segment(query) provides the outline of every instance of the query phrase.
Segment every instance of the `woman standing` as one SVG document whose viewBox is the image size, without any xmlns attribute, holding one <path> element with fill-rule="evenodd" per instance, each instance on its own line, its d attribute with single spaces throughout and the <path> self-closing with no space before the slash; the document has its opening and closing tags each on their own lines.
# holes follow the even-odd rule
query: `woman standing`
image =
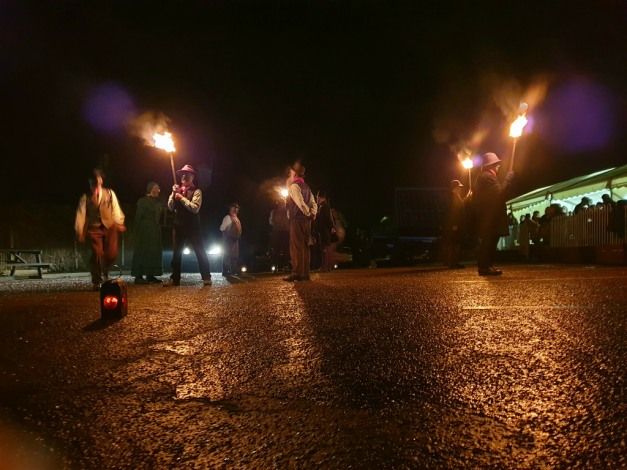
<svg viewBox="0 0 627 470">
<path fill-rule="evenodd" d="M 224 218 L 220 227 L 223 237 L 224 248 L 223 261 L 223 267 L 222 272 L 223 276 L 230 275 L 234 275 L 238 274 L 237 268 L 239 256 L 239 242 L 242 232 L 242 226 L 238 215 L 240 207 L 237 203 L 232 203 L 229 207 L 229 212 Z"/>
<path fill-rule="evenodd" d="M 135 218 L 134 231 L 135 242 L 131 274 L 135 277 L 135 284 L 162 283 L 156 276 L 162 275 L 162 245 L 161 222 L 164 208 L 158 198 L 160 191 L 159 185 L 154 182 L 148 182 L 146 195 L 138 200 Z"/>
</svg>

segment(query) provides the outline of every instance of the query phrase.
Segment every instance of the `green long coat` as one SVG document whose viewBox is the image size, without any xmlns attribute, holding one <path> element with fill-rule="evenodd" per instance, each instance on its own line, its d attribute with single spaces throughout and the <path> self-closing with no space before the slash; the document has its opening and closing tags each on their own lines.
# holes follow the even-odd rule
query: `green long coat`
<svg viewBox="0 0 627 470">
<path fill-rule="evenodd" d="M 144 196 L 138 200 L 134 224 L 134 252 L 132 266 L 132 275 L 136 277 L 144 275 L 153 276 L 162 275 L 162 245 L 161 222 L 163 211 L 163 206 L 159 200 L 149 196 Z"/>
</svg>

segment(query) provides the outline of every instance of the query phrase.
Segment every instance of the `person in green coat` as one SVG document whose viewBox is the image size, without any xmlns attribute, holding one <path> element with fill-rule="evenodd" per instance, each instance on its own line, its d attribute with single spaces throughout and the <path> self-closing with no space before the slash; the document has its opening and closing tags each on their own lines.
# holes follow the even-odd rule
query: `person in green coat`
<svg viewBox="0 0 627 470">
<path fill-rule="evenodd" d="M 162 245 L 161 222 L 164 209 L 158 198 L 160 191 L 159 185 L 154 182 L 148 182 L 146 195 L 138 200 L 134 226 L 134 251 L 131 274 L 135 277 L 135 284 L 162 283 L 156 276 L 162 275 Z"/>
</svg>

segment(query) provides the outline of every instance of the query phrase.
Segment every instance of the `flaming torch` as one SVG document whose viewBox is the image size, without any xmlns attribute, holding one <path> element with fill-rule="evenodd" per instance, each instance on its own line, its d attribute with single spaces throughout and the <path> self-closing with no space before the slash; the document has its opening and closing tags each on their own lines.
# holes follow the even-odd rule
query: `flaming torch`
<svg viewBox="0 0 627 470">
<path fill-rule="evenodd" d="M 172 137 L 172 134 L 169 132 L 165 132 L 161 133 L 155 133 L 152 135 L 154 147 L 161 149 L 165 151 L 169 154 L 170 160 L 173 179 L 173 183 L 177 184 L 175 168 L 173 159 L 173 155 L 176 150 Z"/>
<path fill-rule="evenodd" d="M 474 165 L 472 159 L 467 157 L 461 162 L 463 167 L 464 168 L 468 170 L 468 180 L 469 190 L 472 190 L 472 186 L 471 171 Z"/>
<path fill-rule="evenodd" d="M 514 166 L 515 153 L 516 145 L 518 138 L 522 135 L 524 127 L 525 127 L 528 121 L 526 114 L 528 107 L 527 103 L 522 102 L 519 107 L 519 113 L 518 117 L 514 120 L 510 127 L 510 131 L 509 136 L 513 138 L 512 153 L 510 163 L 510 171 L 512 171 Z"/>
</svg>

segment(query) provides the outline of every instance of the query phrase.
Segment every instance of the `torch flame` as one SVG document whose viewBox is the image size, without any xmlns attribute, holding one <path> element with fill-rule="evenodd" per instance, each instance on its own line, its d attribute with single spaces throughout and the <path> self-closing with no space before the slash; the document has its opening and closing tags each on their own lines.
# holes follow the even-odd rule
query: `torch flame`
<svg viewBox="0 0 627 470">
<path fill-rule="evenodd" d="M 172 137 L 172 134 L 169 132 L 164 132 L 162 133 L 154 133 L 152 137 L 153 137 L 153 143 L 154 147 L 161 149 L 169 153 L 174 153 L 176 150 Z"/>
<path fill-rule="evenodd" d="M 289 193 L 288 189 L 284 187 L 280 187 L 276 188 L 276 190 L 283 199 L 287 198 Z"/>
<path fill-rule="evenodd" d="M 510 131 L 509 135 L 513 138 L 519 138 L 522 134 L 524 128 L 527 124 L 528 120 L 524 114 L 520 114 L 513 122 L 510 127 Z"/>
<path fill-rule="evenodd" d="M 462 163 L 463 168 L 468 169 L 472 169 L 473 167 L 473 161 L 469 158 L 467 158 L 463 160 Z"/>
</svg>

